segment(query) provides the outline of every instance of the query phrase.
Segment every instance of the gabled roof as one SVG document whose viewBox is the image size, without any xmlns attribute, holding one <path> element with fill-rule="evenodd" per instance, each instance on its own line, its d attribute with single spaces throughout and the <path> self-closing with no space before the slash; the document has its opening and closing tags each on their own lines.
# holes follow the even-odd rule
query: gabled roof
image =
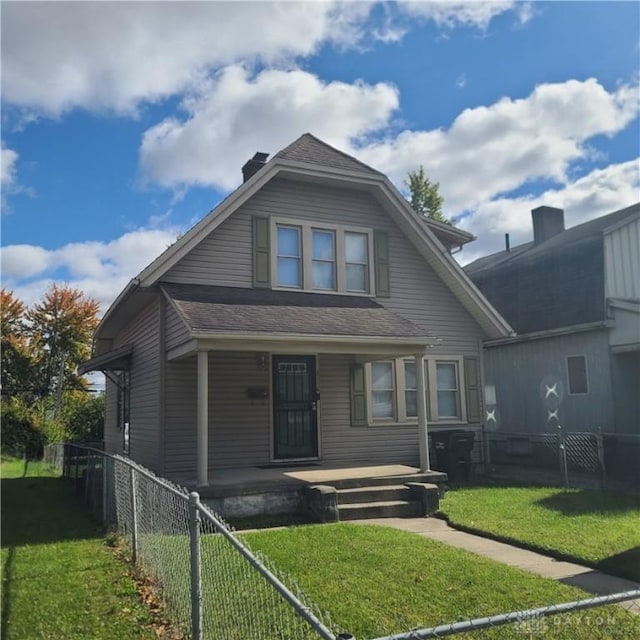
<svg viewBox="0 0 640 640">
<path fill-rule="evenodd" d="M 161 282 L 164 274 L 176 264 L 265 185 L 276 176 L 316 181 L 321 183 L 364 189 L 372 193 L 428 263 L 453 292 L 490 338 L 508 336 L 513 330 L 476 288 L 438 239 L 430 225 L 419 218 L 405 199 L 386 176 L 356 159 L 328 145 L 309 134 L 305 134 L 277 154 L 258 171 L 225 199 L 130 282 L 103 317 L 97 335 L 105 337 L 102 333 L 111 316 L 120 316 L 123 305 L 141 290 L 148 290 Z M 462 244 L 469 235 L 465 231 L 451 237 Z"/>
<path fill-rule="evenodd" d="M 289 160 L 348 170 L 370 172 L 381 176 L 381 173 L 355 158 L 327 144 L 309 133 L 305 133 L 289 145 L 277 153 L 273 157 Z"/>
<path fill-rule="evenodd" d="M 479 277 L 499 268 L 507 268 L 527 262 L 538 260 L 548 252 L 557 250 L 561 251 L 567 248 L 574 247 L 580 242 L 600 236 L 612 227 L 625 223 L 633 218 L 640 216 L 640 202 L 565 230 L 541 242 L 536 243 L 530 242 L 511 248 L 510 251 L 503 250 L 478 259 L 465 266 L 465 271 L 472 277 Z"/>
</svg>

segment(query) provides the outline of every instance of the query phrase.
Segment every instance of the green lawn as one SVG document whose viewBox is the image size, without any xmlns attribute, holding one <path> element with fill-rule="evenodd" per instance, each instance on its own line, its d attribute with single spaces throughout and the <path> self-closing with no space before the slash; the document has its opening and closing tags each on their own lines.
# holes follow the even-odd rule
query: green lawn
<svg viewBox="0 0 640 640">
<path fill-rule="evenodd" d="M 441 510 L 453 525 L 481 532 L 575 560 L 635 580 L 640 580 L 640 496 L 616 492 L 523 486 L 486 487 L 459 488 L 448 491 L 441 505 Z"/>
<path fill-rule="evenodd" d="M 365 639 L 475 617 L 479 617 L 589 597 L 585 592 L 416 535 L 384 527 L 345 524 L 305 526 L 282 530 L 251 532 L 243 535 L 251 546 L 261 551 L 281 569 L 295 578 L 302 589 L 322 610 L 329 611 L 332 619 L 339 629 L 352 633 L 356 638 Z M 512 625 L 460 636 L 466 638 L 542 638 L 586 640 L 640 638 L 640 618 L 615 605 L 576 614 L 550 617 L 533 630 Z M 546 624 L 547 634 L 539 627 Z"/>
<path fill-rule="evenodd" d="M 116 559 L 105 545 L 102 533 L 82 511 L 70 487 L 39 462 L 25 462 L 3 458 L 0 468 L 2 495 L 2 603 L 0 636 L 5 640 L 45 639 L 50 640 L 130 640 L 156 637 L 151 628 L 149 615 L 138 599 L 134 583 L 126 574 L 127 567 Z"/>
</svg>

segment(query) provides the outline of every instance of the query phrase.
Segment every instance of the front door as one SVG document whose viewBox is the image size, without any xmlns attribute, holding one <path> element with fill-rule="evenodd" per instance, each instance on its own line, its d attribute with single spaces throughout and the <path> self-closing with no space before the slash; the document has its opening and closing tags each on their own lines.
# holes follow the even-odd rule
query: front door
<svg viewBox="0 0 640 640">
<path fill-rule="evenodd" d="M 272 356 L 273 390 L 274 460 L 314 458 L 318 456 L 317 417 L 316 356 Z"/>
</svg>

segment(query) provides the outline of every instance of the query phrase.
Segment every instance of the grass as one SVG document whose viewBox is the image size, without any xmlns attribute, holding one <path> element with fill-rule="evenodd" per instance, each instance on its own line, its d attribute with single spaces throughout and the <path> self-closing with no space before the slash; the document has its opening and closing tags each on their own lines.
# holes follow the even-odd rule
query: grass
<svg viewBox="0 0 640 640">
<path fill-rule="evenodd" d="M 598 568 L 640 582 L 640 496 L 616 492 L 524 486 L 485 486 L 449 490 L 441 504 L 441 510 L 452 525 L 479 532 Z"/>
<path fill-rule="evenodd" d="M 329 611 L 334 622 L 342 630 L 364 639 L 470 618 L 502 613 L 588 597 L 585 592 L 413 534 L 381 526 L 342 524 L 297 527 L 285 530 L 263 531 L 244 534 L 251 547 L 260 550 L 281 569 L 295 578 L 302 589 L 322 610 Z M 525 637 L 584 640 L 605 639 L 626 639 L 640 637 L 640 618 L 619 607 L 608 607 L 545 619 L 548 633 L 532 633 L 525 627 L 512 625 L 487 631 L 465 634 L 465 638 L 504 638 Z"/>
<path fill-rule="evenodd" d="M 4 640 L 57 639 L 132 640 L 153 638 L 148 612 L 139 601 L 133 580 L 127 575 L 126 568 L 105 545 L 102 533 L 82 511 L 74 494 L 66 484 L 40 462 L 27 462 L 3 457 L 0 467 L 2 478 L 2 598 L 0 635 Z"/>
</svg>

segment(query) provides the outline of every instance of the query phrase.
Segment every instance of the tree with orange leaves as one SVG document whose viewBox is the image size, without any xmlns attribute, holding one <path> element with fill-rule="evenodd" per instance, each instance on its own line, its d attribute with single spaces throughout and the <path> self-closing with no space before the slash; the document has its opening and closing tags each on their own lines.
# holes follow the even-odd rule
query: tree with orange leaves
<svg viewBox="0 0 640 640">
<path fill-rule="evenodd" d="M 31 381 L 35 374 L 35 361 L 30 350 L 25 321 L 26 308 L 23 302 L 13 296 L 13 292 L 1 288 L 0 293 L 0 331 L 1 351 L 0 382 L 3 395 L 12 396 L 18 395 L 25 390 L 25 386 L 31 387 Z"/>
<path fill-rule="evenodd" d="M 47 395 L 66 388 L 79 389 L 86 389 L 86 381 L 76 373 L 79 364 L 90 357 L 92 336 L 98 324 L 99 305 L 96 301 L 87 297 L 79 290 L 64 286 L 59 286 L 54 283 L 44 296 L 42 301 L 31 307 L 26 313 L 27 329 L 30 339 L 30 344 L 39 364 L 38 383 L 42 394 Z"/>
</svg>

